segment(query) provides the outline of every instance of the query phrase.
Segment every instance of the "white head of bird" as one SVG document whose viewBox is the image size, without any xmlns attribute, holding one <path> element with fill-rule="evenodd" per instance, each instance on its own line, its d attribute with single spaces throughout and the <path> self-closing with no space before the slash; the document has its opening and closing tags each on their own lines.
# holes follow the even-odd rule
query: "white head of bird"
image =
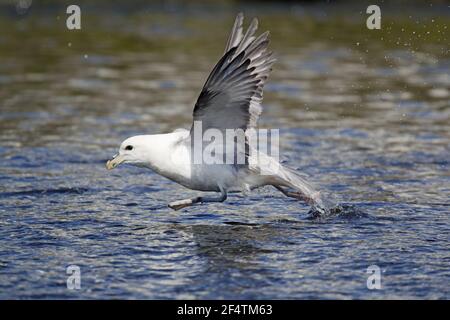
<svg viewBox="0 0 450 320">
<path fill-rule="evenodd" d="M 148 157 L 153 151 L 149 142 L 151 139 L 151 137 L 147 135 L 140 135 L 131 137 L 123 141 L 120 146 L 119 151 L 113 158 L 106 163 L 107 169 L 111 170 L 123 163 L 131 164 L 137 166 L 144 166 L 152 160 Z"/>
</svg>

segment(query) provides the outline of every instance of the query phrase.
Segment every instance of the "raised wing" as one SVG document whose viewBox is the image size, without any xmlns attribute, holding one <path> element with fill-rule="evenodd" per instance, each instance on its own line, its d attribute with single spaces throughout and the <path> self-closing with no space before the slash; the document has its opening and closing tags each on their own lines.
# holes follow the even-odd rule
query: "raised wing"
<svg viewBox="0 0 450 320">
<path fill-rule="evenodd" d="M 263 88 L 275 59 L 271 58 L 273 53 L 267 50 L 269 42 L 269 32 L 264 33 L 257 37 L 254 36 L 258 26 L 258 19 L 253 19 L 245 34 L 243 34 L 243 16 L 241 12 L 236 18 L 234 25 L 226 46 L 224 55 L 211 72 L 194 107 L 193 115 L 194 121 L 201 121 L 203 130 L 211 128 L 224 129 L 245 129 L 256 126 L 258 118 L 262 111 L 261 104 L 263 96 Z"/>
</svg>

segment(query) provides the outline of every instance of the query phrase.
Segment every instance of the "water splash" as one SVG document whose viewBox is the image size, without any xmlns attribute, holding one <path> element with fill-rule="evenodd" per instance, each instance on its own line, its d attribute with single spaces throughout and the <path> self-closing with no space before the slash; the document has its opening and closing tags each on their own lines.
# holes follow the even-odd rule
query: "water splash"
<svg viewBox="0 0 450 320">
<path fill-rule="evenodd" d="M 359 208 L 351 204 L 336 204 L 338 205 L 323 207 L 315 207 L 317 206 L 312 207 L 310 211 L 308 212 L 309 218 L 314 220 L 319 219 L 323 219 L 332 218 L 336 217 L 349 219 L 366 217 L 368 213 L 366 213 Z"/>
</svg>

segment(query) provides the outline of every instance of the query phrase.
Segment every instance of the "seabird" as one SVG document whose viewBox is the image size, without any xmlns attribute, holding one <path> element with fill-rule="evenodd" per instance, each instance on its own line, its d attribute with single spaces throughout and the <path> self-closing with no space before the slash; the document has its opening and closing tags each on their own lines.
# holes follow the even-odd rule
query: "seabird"
<svg viewBox="0 0 450 320">
<path fill-rule="evenodd" d="M 257 121 L 262 111 L 261 106 L 264 85 L 275 61 L 272 52 L 268 51 L 269 39 L 269 31 L 255 37 L 258 21 L 255 17 L 244 34 L 243 23 L 244 16 L 241 12 L 236 18 L 222 57 L 210 73 L 198 98 L 193 111 L 193 123 L 190 130 L 178 129 L 171 133 L 133 136 L 122 142 L 118 153 L 106 163 L 107 169 L 112 169 L 123 163 L 151 169 L 155 172 L 190 189 L 221 193 L 216 197 L 201 196 L 172 202 L 167 206 L 176 210 L 199 203 L 222 202 L 226 200 L 228 192 L 244 192 L 267 185 L 273 186 L 287 196 L 302 200 L 321 212 L 327 211 L 327 207 L 318 192 L 306 180 L 304 175 L 291 168 L 283 165 L 275 158 L 260 150 L 250 142 L 250 132 L 254 133 L 257 128 Z M 230 129 L 237 133 L 230 141 L 220 141 L 217 136 L 209 141 L 204 136 L 206 132 L 216 132 L 225 137 Z M 202 158 L 206 150 L 211 151 L 212 162 Z M 230 160 L 231 153 L 231 161 L 217 161 L 217 159 Z"/>
</svg>

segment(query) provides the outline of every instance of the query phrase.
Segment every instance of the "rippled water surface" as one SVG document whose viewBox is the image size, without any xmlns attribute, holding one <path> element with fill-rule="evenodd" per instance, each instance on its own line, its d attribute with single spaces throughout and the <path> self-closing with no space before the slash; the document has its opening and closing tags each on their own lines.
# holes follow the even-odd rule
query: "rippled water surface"
<svg viewBox="0 0 450 320">
<path fill-rule="evenodd" d="M 448 11 L 434 7 L 390 10 L 384 15 L 380 32 L 365 29 L 365 7 L 301 6 L 297 5 L 249 7 L 226 4 L 203 6 L 175 4 L 164 6 L 83 6 L 82 31 L 68 31 L 65 27 L 65 7 L 55 5 L 41 8 L 34 2 L 30 12 L 20 16 L 6 4 L 0 8 L 0 298 L 195 298 L 377 298 L 450 298 L 449 285 L 450 110 L 449 105 Z M 171 201 L 198 195 L 147 170 L 124 166 L 108 173 L 104 165 L 123 139 L 136 134 L 164 132 L 190 125 L 193 104 L 208 73 L 221 54 L 234 17 L 238 10 L 260 18 L 261 30 L 271 29 L 272 47 L 278 59 L 265 93 L 262 127 L 281 129 L 282 156 L 285 163 L 311 176 L 311 180 L 335 196 L 347 208 L 340 214 L 318 219 L 308 215 L 309 207 L 267 187 L 246 196 L 232 195 L 225 203 L 201 205 L 175 212 L 165 206 Z M 66 266 L 77 265 L 81 268 L 81 290 L 71 291 L 66 288 Z M 378 265 L 382 272 L 382 290 L 367 290 L 366 282 L 369 265 Z"/>
</svg>

